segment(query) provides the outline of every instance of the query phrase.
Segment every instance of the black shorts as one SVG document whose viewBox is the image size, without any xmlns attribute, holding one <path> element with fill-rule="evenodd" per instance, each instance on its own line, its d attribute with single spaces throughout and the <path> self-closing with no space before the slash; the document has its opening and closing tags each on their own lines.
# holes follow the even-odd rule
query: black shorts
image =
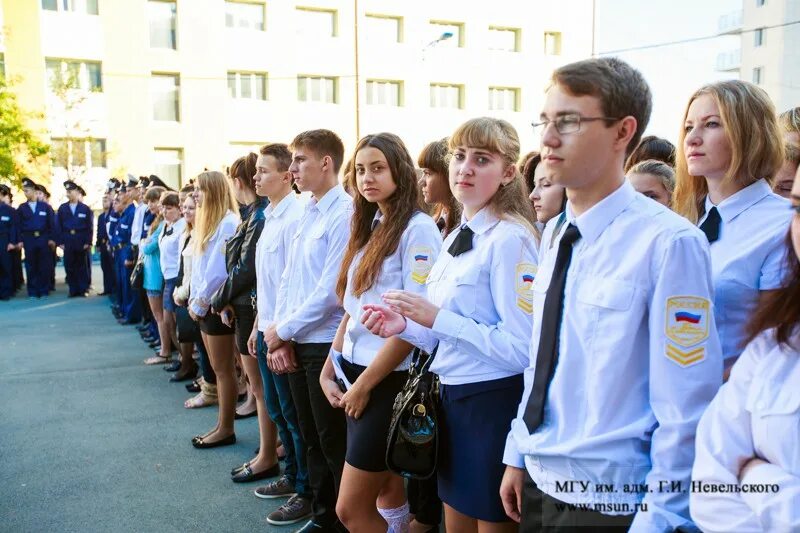
<svg viewBox="0 0 800 533">
<path fill-rule="evenodd" d="M 247 345 L 255 320 L 255 314 L 252 305 L 234 305 L 234 310 L 236 318 L 235 323 L 235 332 L 237 348 L 242 355 L 249 355 L 249 350 Z"/>
<path fill-rule="evenodd" d="M 199 326 L 201 331 L 211 336 L 217 336 L 230 335 L 234 334 L 234 329 L 225 325 L 221 320 L 220 316 L 213 313 L 209 310 L 207 314 L 199 320 Z"/>
<path fill-rule="evenodd" d="M 345 460 L 350 465 L 361 470 L 372 472 L 382 472 L 387 470 L 385 458 L 387 438 L 395 398 L 402 389 L 408 377 L 408 371 L 393 371 L 382 380 L 371 392 L 368 404 L 358 420 L 346 415 L 347 433 L 347 448 Z M 341 359 L 342 368 L 349 382 L 353 383 L 366 368 Z"/>
</svg>

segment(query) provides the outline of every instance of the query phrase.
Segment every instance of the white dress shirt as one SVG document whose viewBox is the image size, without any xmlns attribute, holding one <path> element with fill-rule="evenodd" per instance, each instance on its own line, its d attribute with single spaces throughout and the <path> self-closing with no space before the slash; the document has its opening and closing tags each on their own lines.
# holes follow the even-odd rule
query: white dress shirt
<svg viewBox="0 0 800 533">
<path fill-rule="evenodd" d="M 508 465 L 525 468 L 541 491 L 570 504 L 620 504 L 623 510 L 597 509 L 607 515 L 633 515 L 636 503 L 644 502 L 648 512 L 637 512 L 632 528 L 639 531 L 670 531 L 690 524 L 688 491 L 697 422 L 721 384 L 722 366 L 719 342 L 713 318 L 711 266 L 706 236 L 688 221 L 634 190 L 627 180 L 617 190 L 577 218 L 568 202 L 565 222 L 552 248 L 543 247 L 539 270 L 533 286 L 533 332 L 530 347 L 530 365 L 525 372 L 525 387 L 517 418 L 513 421 L 503 460 Z M 547 393 L 543 422 L 532 435 L 522 419 L 532 390 L 546 293 L 551 281 L 561 236 L 570 223 L 576 225 L 582 237 L 575 243 L 567 275 L 557 363 Z M 659 491 L 660 480 L 681 481 L 683 492 Z M 652 492 L 624 492 L 625 486 L 647 483 Z M 548 243 L 558 219 L 550 220 L 542 240 Z M 614 493 L 596 489 L 597 484 L 613 485 Z M 558 489 L 572 480 L 577 490 Z M 578 486 L 579 482 L 589 483 L 586 491 Z"/>
<path fill-rule="evenodd" d="M 205 316 L 209 310 L 211 297 L 215 292 L 225 281 L 228 275 L 226 265 L 226 243 L 235 233 L 240 220 L 239 215 L 229 211 L 221 221 L 206 247 L 202 252 L 194 251 L 191 280 L 189 307 L 197 316 Z M 189 245 L 194 246 L 195 242 Z"/>
<path fill-rule="evenodd" d="M 143 218 L 145 213 L 149 208 L 147 202 L 143 202 L 137 206 L 135 212 L 131 230 L 131 244 L 137 247 L 140 243 L 143 230 Z M 143 253 L 141 250 L 140 255 Z"/>
<path fill-rule="evenodd" d="M 180 261 L 180 238 L 183 233 L 186 226 L 186 220 L 181 218 L 165 229 L 161 233 L 159 237 L 160 264 L 162 273 L 165 280 L 170 280 L 177 277 L 179 271 Z"/>
<path fill-rule="evenodd" d="M 275 206 L 271 204 L 264 209 L 265 221 L 262 232 L 257 242 L 256 251 L 256 271 L 258 330 L 263 333 L 275 321 L 275 305 L 281 279 L 286 263 L 289 247 L 304 211 L 302 203 L 292 191 Z"/>
<path fill-rule="evenodd" d="M 312 198 L 307 205 L 291 243 L 286 267 L 283 274 L 276 304 L 277 324 L 276 330 L 279 337 L 285 341 L 292 340 L 298 343 L 331 343 L 343 315 L 335 289 L 342 258 L 350 235 L 350 223 L 353 210 L 353 200 L 338 183 L 318 201 Z"/>
<path fill-rule="evenodd" d="M 468 222 L 462 215 L 462 225 L 445 239 L 442 250 L 428 277 L 428 300 L 440 308 L 431 330 L 410 320 L 400 337 L 429 352 L 439 344 L 431 369 L 445 385 L 457 385 L 495 380 L 521 374 L 528 364 L 528 346 L 532 321 L 530 288 L 537 269 L 537 243 L 532 232 L 517 221 L 500 219 L 485 207 Z M 455 257 L 446 252 L 466 223 L 473 231 L 473 248 Z"/>
<path fill-rule="evenodd" d="M 710 245 L 714 286 L 715 317 L 722 346 L 723 359 L 730 365 L 741 352 L 745 326 L 759 297 L 759 292 L 780 288 L 782 280 L 782 263 L 785 256 L 785 240 L 791 218 L 790 202 L 774 193 L 765 179 L 761 179 L 722 201 L 717 207 L 721 220 L 719 239 Z M 701 218 L 698 225 L 702 224 L 713 205 L 707 196 L 705 202 L 706 215 Z"/>
<path fill-rule="evenodd" d="M 356 255 L 348 271 L 348 287 L 344 299 L 344 308 L 350 317 L 346 327 L 342 352 L 344 359 L 358 365 L 367 366 L 373 361 L 377 353 L 385 343 L 385 339 L 371 333 L 361 324 L 362 306 L 368 304 L 383 304 L 382 294 L 388 290 L 400 289 L 426 296 L 426 283 L 431 268 L 439 255 L 442 244 L 442 237 L 436 224 L 430 216 L 424 213 L 419 212 L 412 216 L 402 234 L 397 249 L 390 255 L 384 259 L 380 272 L 371 288 L 357 297 L 352 292 L 352 279 L 363 255 L 363 250 Z M 403 370 L 409 368 L 411 351 L 408 357 L 396 369 Z M 375 220 L 383 220 L 379 210 Z"/>
<path fill-rule="evenodd" d="M 692 474 L 693 482 L 716 487 L 777 486 L 777 490 L 760 490 L 741 492 L 718 492 L 697 488 L 691 493 L 691 514 L 698 526 L 706 532 L 800 532 L 800 350 L 778 346 L 773 330 L 763 333 L 749 344 L 733 367 L 729 381 L 721 389 L 701 419 L 696 436 L 696 457 Z M 739 483 L 739 471 L 753 457 L 763 458 L 767 463 L 752 467 Z M 800 346 L 800 335 L 794 335 L 794 347 Z"/>
</svg>

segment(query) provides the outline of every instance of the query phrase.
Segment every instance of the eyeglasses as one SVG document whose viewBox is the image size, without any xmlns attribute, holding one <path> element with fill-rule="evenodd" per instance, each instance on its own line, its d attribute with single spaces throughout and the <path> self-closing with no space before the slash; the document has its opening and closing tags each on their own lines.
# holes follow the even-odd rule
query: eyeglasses
<svg viewBox="0 0 800 533">
<path fill-rule="evenodd" d="M 566 134 L 580 132 L 580 127 L 582 122 L 588 122 L 601 120 L 608 121 L 618 121 L 622 119 L 611 117 L 583 117 L 577 114 L 567 114 L 558 116 L 555 120 L 544 120 L 541 122 L 535 122 L 531 124 L 535 130 L 541 128 L 542 133 L 550 123 L 554 123 L 556 129 L 559 134 Z"/>
</svg>

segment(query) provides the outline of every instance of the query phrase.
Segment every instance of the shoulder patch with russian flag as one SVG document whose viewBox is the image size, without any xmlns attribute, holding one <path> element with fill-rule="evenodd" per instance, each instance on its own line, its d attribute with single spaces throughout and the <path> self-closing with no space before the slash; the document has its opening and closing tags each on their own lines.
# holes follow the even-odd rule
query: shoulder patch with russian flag
<svg viewBox="0 0 800 533">
<path fill-rule="evenodd" d="M 426 282 L 433 265 L 433 251 L 431 247 L 425 246 L 414 246 L 410 248 L 410 261 L 412 262 L 411 275 L 412 280 L 420 285 L 424 285 Z"/>
<path fill-rule="evenodd" d="M 526 262 L 521 262 L 516 265 L 515 274 L 515 289 L 517 297 L 517 306 L 527 314 L 532 314 L 533 306 L 533 298 L 532 287 L 538 268 L 535 264 Z"/>
<path fill-rule="evenodd" d="M 710 329 L 709 324 L 711 304 L 709 300 L 705 298 L 692 296 L 675 296 L 667 299 L 665 313 L 665 336 L 673 343 L 667 342 L 665 348 L 665 355 L 681 366 L 690 366 L 701 361 L 705 358 L 705 346 L 697 346 L 708 339 Z"/>
</svg>

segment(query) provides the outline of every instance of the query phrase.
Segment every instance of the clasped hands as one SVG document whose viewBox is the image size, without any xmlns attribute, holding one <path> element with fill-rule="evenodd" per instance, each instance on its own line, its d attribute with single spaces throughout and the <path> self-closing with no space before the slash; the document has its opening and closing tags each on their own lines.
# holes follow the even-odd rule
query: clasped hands
<svg viewBox="0 0 800 533">
<path fill-rule="evenodd" d="M 406 327 L 406 319 L 410 319 L 424 327 L 432 328 L 440 308 L 428 301 L 425 297 L 412 292 L 401 290 L 389 290 L 382 295 L 382 299 L 385 305 L 373 304 L 364 304 L 361 322 L 368 331 L 383 338 L 387 338 L 402 333 Z"/>
</svg>

